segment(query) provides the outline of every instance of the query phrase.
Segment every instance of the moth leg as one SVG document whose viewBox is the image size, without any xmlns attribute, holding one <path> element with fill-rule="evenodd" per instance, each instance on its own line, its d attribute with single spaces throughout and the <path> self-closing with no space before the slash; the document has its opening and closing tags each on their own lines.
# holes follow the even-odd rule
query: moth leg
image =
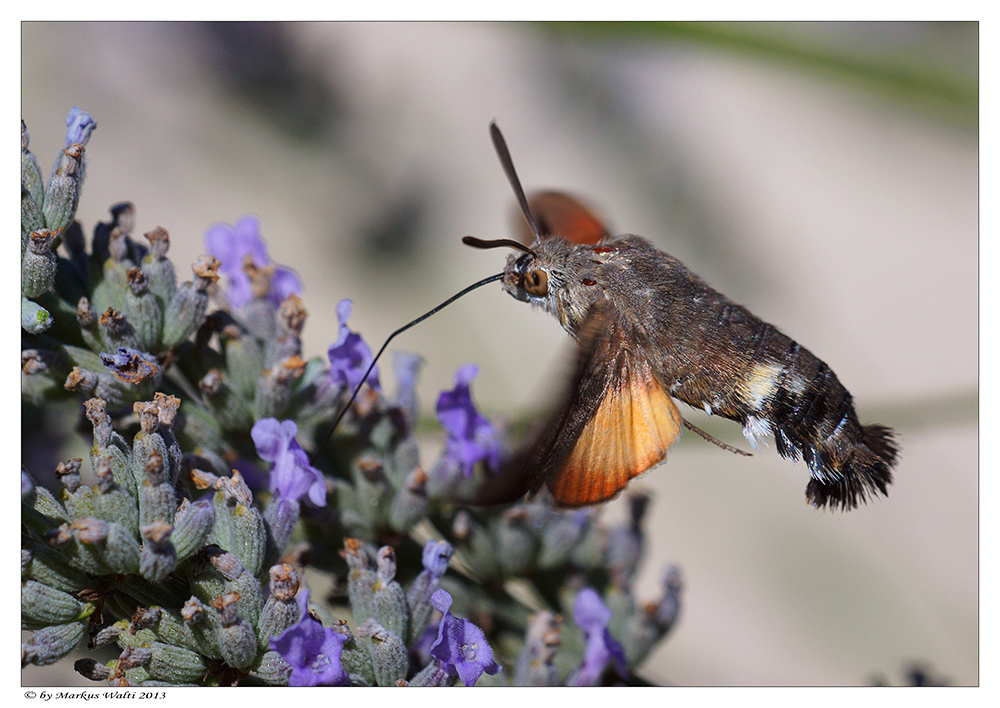
<svg viewBox="0 0 1000 708">
<path fill-rule="evenodd" d="M 729 445 L 721 441 L 684 419 L 683 422 L 686 428 L 694 432 L 704 439 L 727 451 L 743 456 L 752 456 L 752 453 L 747 452 Z"/>
</svg>

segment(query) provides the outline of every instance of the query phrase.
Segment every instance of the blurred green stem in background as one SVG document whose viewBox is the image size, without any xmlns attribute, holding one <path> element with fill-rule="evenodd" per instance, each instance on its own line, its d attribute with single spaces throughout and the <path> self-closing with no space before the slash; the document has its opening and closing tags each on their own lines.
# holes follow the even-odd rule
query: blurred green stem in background
<svg viewBox="0 0 1000 708">
<path fill-rule="evenodd" d="M 917 23 L 673 22 L 556 22 L 543 25 L 553 35 L 613 41 L 623 39 L 647 38 L 651 41 L 691 41 L 712 47 L 778 61 L 855 85 L 911 105 L 930 115 L 968 130 L 978 130 L 979 100 L 978 51 L 971 55 L 966 48 L 979 42 L 968 42 L 970 33 L 978 36 L 978 22 Z M 871 42 L 871 34 L 882 31 L 886 41 Z"/>
</svg>

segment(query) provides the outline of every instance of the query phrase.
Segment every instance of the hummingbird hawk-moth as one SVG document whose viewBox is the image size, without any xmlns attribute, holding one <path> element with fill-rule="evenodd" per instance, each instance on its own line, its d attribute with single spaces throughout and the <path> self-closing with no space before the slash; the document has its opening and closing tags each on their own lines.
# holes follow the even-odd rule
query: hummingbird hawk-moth
<svg viewBox="0 0 1000 708">
<path fill-rule="evenodd" d="M 529 446 L 482 486 L 475 501 L 484 504 L 508 502 L 546 486 L 559 506 L 587 506 L 612 499 L 635 477 L 662 461 L 684 426 L 700 431 L 683 419 L 673 399 L 739 423 L 754 448 L 758 439 L 772 434 L 780 456 L 806 462 L 811 478 L 804 493 L 812 506 L 851 509 L 878 493 L 886 496 L 898 450 L 888 426 L 860 424 L 851 395 L 828 365 L 800 344 L 718 292 L 680 262 L 638 235 L 613 235 L 582 204 L 562 193 L 548 192 L 526 199 L 503 138 L 495 123 L 490 126 L 492 139 L 530 230 L 531 244 L 505 239 L 489 241 L 466 237 L 464 243 L 481 248 L 508 246 L 519 251 L 509 256 L 501 278 L 503 289 L 513 297 L 552 314 L 578 343 L 575 370 L 562 403 Z"/>
</svg>

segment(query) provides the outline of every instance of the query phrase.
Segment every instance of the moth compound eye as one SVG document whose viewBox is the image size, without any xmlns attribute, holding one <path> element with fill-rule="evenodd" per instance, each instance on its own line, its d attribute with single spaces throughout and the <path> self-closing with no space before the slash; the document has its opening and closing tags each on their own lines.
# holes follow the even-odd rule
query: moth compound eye
<svg viewBox="0 0 1000 708">
<path fill-rule="evenodd" d="M 547 274 L 544 270 L 538 269 L 533 269 L 526 273 L 524 281 L 524 289 L 528 294 L 536 296 L 545 296 L 548 291 L 548 286 L 547 282 L 548 278 Z"/>
</svg>

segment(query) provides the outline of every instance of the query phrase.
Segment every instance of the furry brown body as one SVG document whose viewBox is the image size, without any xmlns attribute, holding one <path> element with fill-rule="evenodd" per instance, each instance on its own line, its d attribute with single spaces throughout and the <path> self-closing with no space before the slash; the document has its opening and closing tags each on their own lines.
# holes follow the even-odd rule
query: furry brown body
<svg viewBox="0 0 1000 708">
<path fill-rule="evenodd" d="M 553 424 L 530 455 L 537 471 L 531 481 L 533 489 L 557 476 L 571 450 L 571 417 L 592 419 L 602 400 L 623 386 L 620 377 L 646 364 L 661 391 L 694 407 L 739 422 L 754 447 L 759 436 L 774 435 L 778 452 L 785 457 L 805 460 L 812 476 L 805 494 L 812 505 L 851 508 L 877 492 L 885 495 L 897 451 L 888 427 L 860 425 L 850 395 L 831 369 L 811 352 L 715 290 L 679 262 L 636 235 L 604 237 L 595 244 L 574 244 L 556 235 L 537 239 L 531 246 L 532 253 L 510 255 L 502 284 L 510 295 L 550 312 L 575 339 L 584 335 L 583 349 L 601 350 L 607 358 L 621 349 L 627 363 L 609 366 L 602 392 L 594 380 L 590 399 L 576 396 L 574 415 Z M 584 351 L 574 386 L 578 388 L 601 361 Z M 531 273 L 544 273 L 547 288 L 531 288 Z M 577 430 L 588 422 L 576 420 Z"/>
</svg>

